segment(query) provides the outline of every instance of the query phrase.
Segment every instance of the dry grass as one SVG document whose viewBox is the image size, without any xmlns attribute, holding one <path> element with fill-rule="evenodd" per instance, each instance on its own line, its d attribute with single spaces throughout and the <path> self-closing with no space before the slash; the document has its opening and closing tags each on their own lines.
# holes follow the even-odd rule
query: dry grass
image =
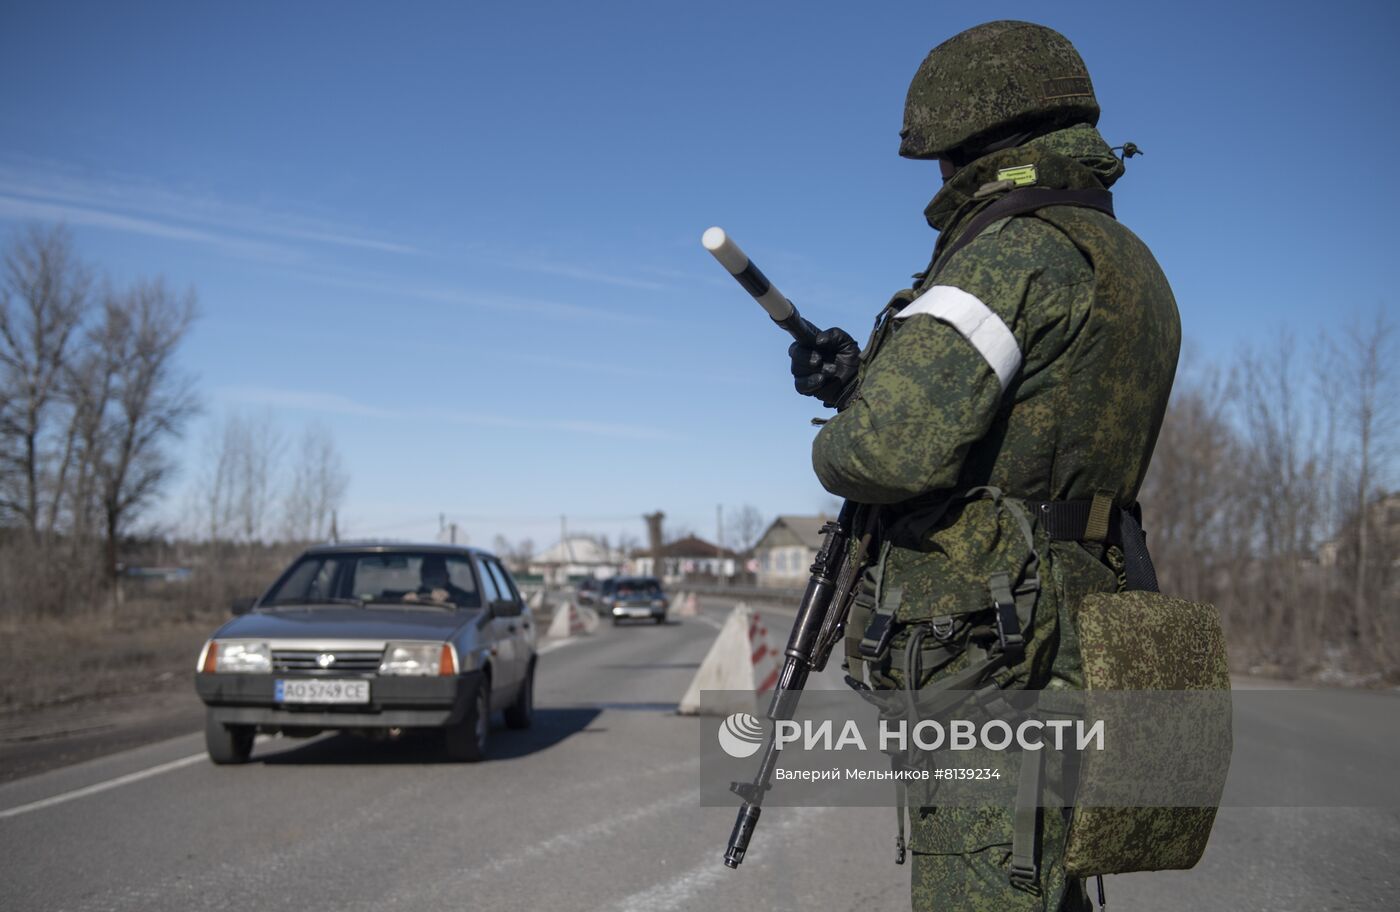
<svg viewBox="0 0 1400 912">
<path fill-rule="evenodd" d="M 7 623 L 0 631 L 0 715 L 14 715 L 57 705 L 118 695 L 192 686 L 190 681 L 202 642 L 228 617 L 226 612 L 211 611 L 198 616 L 153 620 L 147 612 L 135 612 L 113 624 L 105 614 Z"/>
<path fill-rule="evenodd" d="M 189 687 L 201 644 L 227 617 L 231 598 L 260 593 L 300 549 L 296 546 L 191 546 L 155 549 L 133 562 L 151 565 L 193 567 L 192 578 L 177 582 L 123 579 L 114 588 L 102 580 L 100 569 L 80 551 L 43 550 L 13 535 L 0 549 L 0 715 L 31 714 L 44 708 L 120 695 Z"/>
</svg>

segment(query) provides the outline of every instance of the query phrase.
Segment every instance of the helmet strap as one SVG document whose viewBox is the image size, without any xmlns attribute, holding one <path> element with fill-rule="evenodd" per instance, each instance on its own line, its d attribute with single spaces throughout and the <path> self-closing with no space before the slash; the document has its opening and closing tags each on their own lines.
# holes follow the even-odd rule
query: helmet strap
<svg viewBox="0 0 1400 912">
<path fill-rule="evenodd" d="M 1031 140 L 1063 128 L 1068 125 L 1060 119 L 1050 119 L 991 142 L 968 145 L 948 153 L 948 159 L 959 169 L 991 153 L 1022 145 Z"/>
</svg>

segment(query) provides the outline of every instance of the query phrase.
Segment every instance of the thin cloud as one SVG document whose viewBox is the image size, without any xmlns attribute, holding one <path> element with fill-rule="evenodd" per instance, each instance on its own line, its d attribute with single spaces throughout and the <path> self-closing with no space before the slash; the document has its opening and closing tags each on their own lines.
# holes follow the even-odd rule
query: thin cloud
<svg viewBox="0 0 1400 912">
<path fill-rule="evenodd" d="M 244 239 L 222 236 L 198 229 L 159 222 L 144 218 L 117 214 L 76 205 L 31 200 L 0 194 L 0 219 L 57 221 L 167 239 L 215 245 L 245 256 L 282 263 L 294 262 L 299 258 L 287 248 Z"/>
<path fill-rule="evenodd" d="M 650 291 L 665 291 L 670 286 L 657 282 L 637 277 L 612 274 L 591 269 L 563 264 L 511 262 L 510 267 L 515 269 L 624 287 Z"/>
<path fill-rule="evenodd" d="M 717 287 L 732 288 L 735 280 L 731 277 L 723 277 L 723 269 L 697 243 L 696 248 L 698 261 L 709 261 L 710 269 L 689 271 L 643 264 L 638 266 L 638 271 L 651 274 L 667 280 L 674 284 L 682 284 L 688 286 L 703 284 Z"/>
<path fill-rule="evenodd" d="M 493 266 L 526 273 L 555 276 L 650 292 L 662 292 L 674 289 L 675 285 L 640 275 L 648 270 L 640 263 L 630 266 L 631 271 L 624 273 L 599 268 L 591 263 L 561 262 L 558 258 L 559 249 L 506 249 L 490 243 L 467 243 L 459 251 L 459 255 L 483 261 Z"/>
<path fill-rule="evenodd" d="M 558 358 L 546 355 L 517 352 L 509 356 L 511 362 L 527 363 L 564 370 L 673 384 L 684 382 L 684 376 L 676 370 L 652 370 L 602 361 L 588 361 Z M 738 386 L 750 388 L 764 381 L 727 371 L 707 379 L 708 383 L 726 386 Z"/>
<path fill-rule="evenodd" d="M 289 272 L 293 277 L 313 284 L 403 298 L 412 298 L 455 306 L 484 308 L 518 315 L 522 314 L 584 321 L 597 320 L 617 323 L 640 324 L 654 324 L 660 321 L 654 317 L 576 304 L 444 286 L 422 286 L 406 285 L 385 276 L 301 269 Z"/>
<path fill-rule="evenodd" d="M 234 203 L 206 195 L 179 192 L 144 179 L 127 176 L 107 176 L 98 180 L 77 176 L 54 164 L 21 168 L 0 163 L 0 193 L 36 204 L 64 204 L 83 214 L 85 224 L 183 240 L 228 245 L 248 242 L 243 236 L 275 238 L 405 255 L 419 254 L 423 251 L 407 244 L 349 233 L 336 224 L 283 211 Z M 97 216 L 110 216 L 104 222 Z"/>
<path fill-rule="evenodd" d="M 517 353 L 510 356 L 512 361 L 532 364 L 559 369 L 636 379 L 649 379 L 654 380 L 673 379 L 675 375 L 660 371 L 653 371 L 601 361 L 588 361 L 558 358 L 545 355 L 525 353 Z"/>
<path fill-rule="evenodd" d="M 254 386 L 228 386 L 217 389 L 215 395 L 232 402 L 268 406 L 368 418 L 389 419 L 400 417 L 402 412 L 365 405 L 342 395 L 329 393 Z"/>
<path fill-rule="evenodd" d="M 427 421 L 477 427 L 490 427 L 575 433 L 619 439 L 661 441 L 674 441 L 682 438 L 657 428 L 623 424 L 564 419 L 531 419 L 455 410 L 389 409 L 365 404 L 338 394 L 310 391 L 250 386 L 220 387 L 215 393 L 221 398 L 231 402 L 385 420 L 404 420 L 421 424 Z"/>
</svg>

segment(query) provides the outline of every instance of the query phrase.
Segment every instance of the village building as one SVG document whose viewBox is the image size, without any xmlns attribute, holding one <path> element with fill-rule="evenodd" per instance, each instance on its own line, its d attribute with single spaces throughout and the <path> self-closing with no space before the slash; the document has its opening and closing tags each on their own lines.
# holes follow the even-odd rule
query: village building
<svg viewBox="0 0 1400 912">
<path fill-rule="evenodd" d="M 756 565 L 757 584 L 761 587 L 799 588 L 805 585 L 822 540 L 821 529 L 831 519 L 825 515 L 808 516 L 784 515 L 774 520 L 755 545 L 753 549 Z"/>
<path fill-rule="evenodd" d="M 626 559 L 620 550 L 609 547 L 606 542 L 591 536 L 576 535 L 567 537 L 530 558 L 527 570 L 529 575 L 541 577 L 545 584 L 562 586 L 584 578 L 602 579 L 617 575 L 621 570 Z"/>
<path fill-rule="evenodd" d="M 740 559 L 736 553 L 693 535 L 689 535 L 663 546 L 661 550 L 661 568 L 658 574 L 654 557 L 649 549 L 640 549 L 633 552 L 627 564 L 626 571 L 629 575 L 657 577 L 666 583 L 687 582 L 716 582 L 732 579 L 740 569 Z"/>
</svg>

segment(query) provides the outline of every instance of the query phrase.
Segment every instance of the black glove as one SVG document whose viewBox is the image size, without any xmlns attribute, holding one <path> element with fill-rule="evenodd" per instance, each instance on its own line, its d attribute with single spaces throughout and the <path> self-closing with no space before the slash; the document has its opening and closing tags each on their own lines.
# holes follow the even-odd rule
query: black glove
<svg viewBox="0 0 1400 912">
<path fill-rule="evenodd" d="M 812 348 L 795 342 L 790 346 L 791 370 L 795 380 L 795 387 L 798 393 L 819 398 L 828 407 L 837 407 L 857 374 L 860 352 L 858 343 L 842 329 L 831 328 L 817 334 Z"/>
</svg>

